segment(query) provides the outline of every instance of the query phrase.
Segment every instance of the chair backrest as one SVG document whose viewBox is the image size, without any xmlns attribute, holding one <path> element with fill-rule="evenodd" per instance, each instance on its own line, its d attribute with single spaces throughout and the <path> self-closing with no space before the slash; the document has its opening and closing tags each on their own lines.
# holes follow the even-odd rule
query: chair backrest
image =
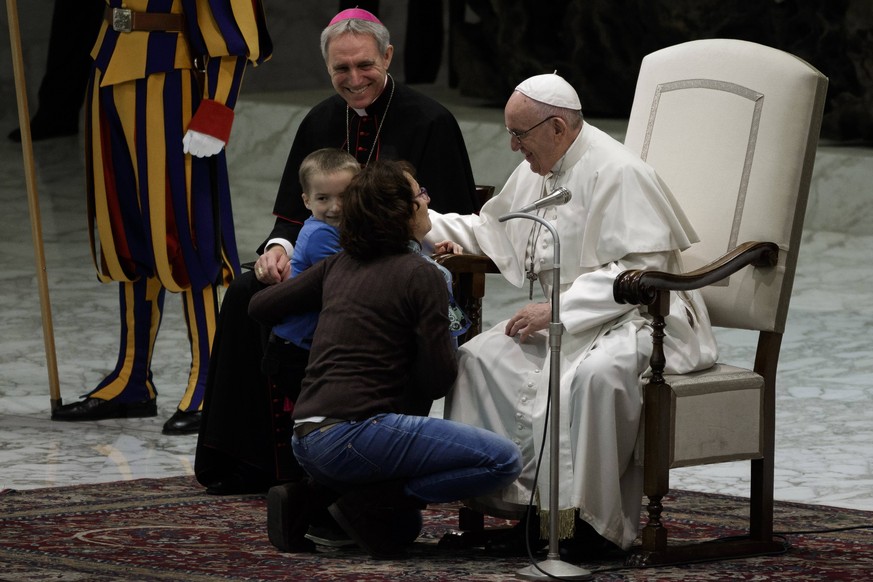
<svg viewBox="0 0 873 582">
<path fill-rule="evenodd" d="M 744 269 L 732 276 L 727 284 L 705 289 L 704 295 L 713 325 L 783 333 L 786 319 L 828 79 L 804 61 L 782 51 L 754 43 L 728 39 L 710 39 L 684 43 L 649 54 L 642 62 L 625 142 L 658 172 L 678 201 L 702 240 L 682 254 L 686 270 L 692 270 L 718 257 L 740 243 L 752 240 L 776 242 L 781 250 L 777 269 L 760 270 Z"/>
</svg>

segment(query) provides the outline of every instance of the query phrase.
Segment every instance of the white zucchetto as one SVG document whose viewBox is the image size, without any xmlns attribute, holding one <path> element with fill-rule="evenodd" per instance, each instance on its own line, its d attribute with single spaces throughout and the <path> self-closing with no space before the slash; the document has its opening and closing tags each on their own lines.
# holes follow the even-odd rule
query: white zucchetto
<svg viewBox="0 0 873 582">
<path fill-rule="evenodd" d="M 556 74 L 541 74 L 527 79 L 518 85 L 515 90 L 534 100 L 553 106 L 574 110 L 581 110 L 581 103 L 575 89 L 564 79 Z"/>
</svg>

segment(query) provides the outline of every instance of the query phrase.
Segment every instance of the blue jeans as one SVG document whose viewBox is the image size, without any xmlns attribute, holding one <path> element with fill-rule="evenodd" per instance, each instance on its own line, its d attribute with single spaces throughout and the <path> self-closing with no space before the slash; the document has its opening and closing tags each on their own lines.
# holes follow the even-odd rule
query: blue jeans
<svg viewBox="0 0 873 582">
<path fill-rule="evenodd" d="M 312 478 L 340 492 L 346 491 L 357 485 L 398 479 L 406 481 L 405 493 L 428 503 L 448 502 L 487 494 L 505 487 L 517 479 L 522 467 L 519 448 L 512 441 L 487 430 L 449 420 L 389 413 L 378 415 L 363 421 L 349 421 L 311 432 L 301 439 L 294 435 L 292 442 L 295 457 Z"/>
</svg>

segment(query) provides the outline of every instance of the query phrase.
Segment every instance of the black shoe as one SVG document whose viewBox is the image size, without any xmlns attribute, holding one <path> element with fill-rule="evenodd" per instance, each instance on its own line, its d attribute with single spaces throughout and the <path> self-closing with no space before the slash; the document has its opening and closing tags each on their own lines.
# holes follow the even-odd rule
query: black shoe
<svg viewBox="0 0 873 582">
<path fill-rule="evenodd" d="M 261 480 L 254 480 L 246 479 L 238 475 L 232 474 L 210 482 L 206 486 L 206 494 L 222 496 L 227 495 L 253 494 L 257 493 L 266 494 L 270 488 L 275 485 L 275 482 L 271 483 Z"/>
<path fill-rule="evenodd" d="M 130 418 L 153 417 L 157 415 L 156 401 L 153 399 L 136 403 L 120 402 L 114 399 L 106 400 L 89 397 L 82 400 L 68 405 L 62 405 L 53 410 L 51 414 L 51 419 L 61 421 L 89 421 L 114 418 Z"/>
<path fill-rule="evenodd" d="M 197 478 L 200 483 L 205 486 L 207 494 L 215 495 L 266 494 L 271 487 L 291 481 L 301 480 L 303 478 L 289 479 L 278 479 L 273 472 L 267 471 L 241 461 L 233 461 L 228 457 L 219 463 L 215 463 L 208 469 L 204 469 L 197 473 Z"/>
<path fill-rule="evenodd" d="M 404 542 L 409 541 L 397 538 L 398 513 L 425 508 L 427 504 L 403 494 L 404 482 L 398 481 L 390 481 L 361 487 L 344 494 L 328 507 L 329 512 L 344 531 L 363 549 L 374 559 L 397 559 L 405 556 Z"/>
<path fill-rule="evenodd" d="M 172 416 L 163 424 L 162 434 L 169 435 L 173 435 L 194 434 L 199 432 L 202 416 L 202 411 L 186 411 L 176 410 Z"/>
<path fill-rule="evenodd" d="M 528 557 L 528 543 L 526 539 L 526 534 L 529 539 L 530 551 L 534 554 L 538 553 L 548 545 L 548 541 L 539 537 L 539 519 L 536 514 L 531 520 L 521 520 L 511 528 L 500 530 L 490 533 L 484 545 L 484 549 L 487 554 L 504 557 Z"/>
<path fill-rule="evenodd" d="M 591 525 L 576 517 L 574 538 L 559 540 L 559 553 L 562 560 L 571 563 L 614 561 L 623 561 L 628 553 L 614 543 L 599 535 Z"/>
<path fill-rule="evenodd" d="M 272 545 L 283 552 L 315 552 L 315 543 L 305 538 L 306 533 L 309 526 L 309 515 L 312 509 L 313 502 L 310 489 L 306 481 L 282 484 L 269 489 L 267 496 L 267 527 L 269 539 Z"/>
<path fill-rule="evenodd" d="M 336 548 L 356 545 L 356 542 L 352 539 L 334 522 L 321 525 L 311 525 L 306 533 L 305 538 L 315 543 L 316 545 Z"/>
<path fill-rule="evenodd" d="M 405 557 L 405 551 L 402 545 L 395 543 L 391 540 L 390 522 L 378 509 L 371 506 L 361 507 L 356 501 L 348 499 L 348 495 L 344 495 L 335 503 L 328 507 L 329 512 L 346 533 L 363 549 L 374 559 L 396 559 Z"/>
<path fill-rule="evenodd" d="M 604 538 L 595 543 L 590 543 L 574 538 L 559 540 L 559 552 L 561 560 L 572 564 L 599 562 L 624 561 L 627 556 L 627 552 L 623 550 L 618 546 Z"/>
</svg>

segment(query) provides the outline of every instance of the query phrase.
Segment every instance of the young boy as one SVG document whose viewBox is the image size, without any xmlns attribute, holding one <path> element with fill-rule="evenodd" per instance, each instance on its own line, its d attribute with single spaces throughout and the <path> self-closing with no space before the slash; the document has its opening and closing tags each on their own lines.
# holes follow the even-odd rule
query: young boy
<svg viewBox="0 0 873 582">
<path fill-rule="evenodd" d="M 304 158 L 299 170 L 299 179 L 303 190 L 302 197 L 305 206 L 312 212 L 312 216 L 306 220 L 299 234 L 291 262 L 291 277 L 295 276 L 316 263 L 340 250 L 338 229 L 342 210 L 342 195 L 351 180 L 360 170 L 360 166 L 352 156 L 341 150 L 326 148 L 313 152 Z M 275 326 L 272 333 L 308 351 L 318 319 L 318 312 L 312 312 L 304 316 L 292 317 Z"/>
<path fill-rule="evenodd" d="M 299 171 L 299 179 L 303 190 L 302 197 L 305 207 L 312 212 L 312 216 L 306 220 L 299 234 L 291 262 L 291 277 L 295 276 L 316 263 L 340 250 L 338 229 L 342 208 L 342 195 L 351 180 L 360 170 L 360 166 L 353 156 L 339 149 L 325 148 L 314 151 L 303 159 Z M 271 377 L 285 399 L 285 411 L 289 414 L 297 397 L 308 360 L 312 339 L 318 320 L 318 312 L 311 312 L 303 315 L 290 317 L 273 327 L 262 366 L 263 372 Z"/>
</svg>

